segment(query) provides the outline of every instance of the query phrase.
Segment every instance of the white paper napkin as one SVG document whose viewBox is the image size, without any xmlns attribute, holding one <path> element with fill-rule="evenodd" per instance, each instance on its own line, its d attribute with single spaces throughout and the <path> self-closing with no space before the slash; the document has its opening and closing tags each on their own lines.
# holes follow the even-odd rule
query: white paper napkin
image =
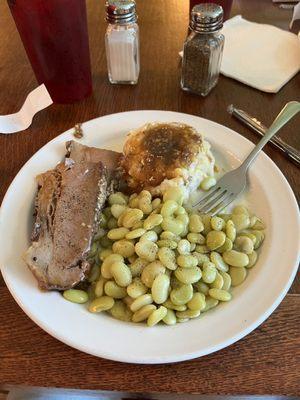
<svg viewBox="0 0 300 400">
<path fill-rule="evenodd" d="M 256 23 L 247 21 L 239 15 L 232 18 L 224 23 L 223 33 L 225 36 L 225 42 L 221 70 L 222 74 L 235 79 L 255 88 L 266 92 L 275 93 L 279 91 L 300 69 L 300 39 L 294 34 L 270 25 Z"/>
<path fill-rule="evenodd" d="M 32 91 L 28 95 L 24 103 L 19 112 L 12 114 L 0 116 L 0 133 L 9 134 L 27 129 L 31 125 L 34 115 L 38 112 L 52 104 L 53 102 L 44 84 L 42 84 Z"/>
</svg>

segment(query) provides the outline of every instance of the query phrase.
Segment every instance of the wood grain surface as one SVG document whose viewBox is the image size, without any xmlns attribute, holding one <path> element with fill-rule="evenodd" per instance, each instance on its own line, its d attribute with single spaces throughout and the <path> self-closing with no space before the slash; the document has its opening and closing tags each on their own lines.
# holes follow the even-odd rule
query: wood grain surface
<svg viewBox="0 0 300 400">
<path fill-rule="evenodd" d="M 273 315 L 257 329 L 242 340 L 226 349 L 202 358 L 178 364 L 151 366 L 126 365 L 90 356 L 66 346 L 44 332 L 29 319 L 15 303 L 1 277 L 0 282 L 0 383 L 145 392 L 168 392 L 214 394 L 300 394 L 300 339 L 299 335 L 300 317 L 300 281 L 298 276 L 285 299 Z M 207 98 L 202 98 L 182 92 L 179 87 L 180 67 L 178 54 L 187 32 L 188 12 L 188 0 L 137 0 L 141 38 L 141 75 L 137 87 L 113 86 L 108 83 L 103 42 L 105 28 L 103 1 L 87 0 L 94 91 L 90 98 L 72 105 L 53 105 L 36 116 L 31 127 L 25 131 L 11 135 L 0 135 L 0 198 L 2 198 L 16 173 L 33 154 L 51 139 L 75 124 L 103 115 L 123 111 L 149 109 L 170 110 L 199 115 L 230 127 L 254 142 L 258 141 L 257 136 L 228 115 L 226 108 L 231 103 L 247 111 L 268 125 L 287 101 L 300 99 L 300 75 L 295 76 L 278 94 L 265 94 L 228 78 L 221 77 L 218 85 Z M 26 96 L 37 84 L 5 1 L 0 3 L 0 115 L 16 112 L 22 104 Z M 235 0 L 232 14 L 241 14 L 249 20 L 269 23 L 287 30 L 292 11 L 279 9 L 268 0 Z M 300 170 L 269 144 L 265 151 L 283 172 L 299 200 L 300 194 Z M 283 128 L 281 135 L 290 144 L 300 148 L 299 130 L 300 115 Z"/>
</svg>

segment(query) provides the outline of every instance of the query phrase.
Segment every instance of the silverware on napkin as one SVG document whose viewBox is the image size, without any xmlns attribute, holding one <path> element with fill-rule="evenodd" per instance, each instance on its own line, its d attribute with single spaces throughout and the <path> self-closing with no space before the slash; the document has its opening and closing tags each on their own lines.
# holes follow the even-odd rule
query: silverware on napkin
<svg viewBox="0 0 300 400">
<path fill-rule="evenodd" d="M 267 127 L 264 126 L 261 122 L 244 111 L 236 108 L 232 104 L 228 106 L 227 111 L 232 115 L 241 121 L 247 126 L 251 128 L 253 131 L 257 132 L 260 136 L 264 136 L 265 132 L 267 131 Z M 270 141 L 274 146 L 278 148 L 290 158 L 295 163 L 299 166 L 300 164 L 300 151 L 299 151 L 285 142 L 279 137 L 274 136 Z"/>
</svg>

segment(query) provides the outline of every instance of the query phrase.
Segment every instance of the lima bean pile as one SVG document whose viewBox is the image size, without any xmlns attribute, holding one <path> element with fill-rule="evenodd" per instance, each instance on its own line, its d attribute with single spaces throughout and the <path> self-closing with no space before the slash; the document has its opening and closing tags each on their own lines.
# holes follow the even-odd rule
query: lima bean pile
<svg viewBox="0 0 300 400">
<path fill-rule="evenodd" d="M 67 290 L 62 294 L 67 300 L 79 303 L 88 303 L 89 312 L 96 313 L 106 311 L 119 320 L 136 322 L 146 322 L 149 327 L 161 322 L 168 325 L 185 322 L 197 317 L 220 304 L 232 300 L 231 287 L 238 286 L 246 279 L 249 269 L 255 265 L 258 257 L 257 251 L 264 239 L 264 226 L 260 219 L 252 214 L 243 206 L 236 206 L 230 214 L 221 214 L 217 216 L 200 215 L 183 207 L 183 195 L 179 188 L 175 187 L 166 191 L 163 198 L 153 198 L 149 192 L 144 190 L 139 194 L 134 194 L 129 197 L 119 192 L 111 195 L 108 200 L 109 205 L 103 210 L 99 230 L 95 236 L 90 256 L 93 266 L 88 278 L 89 286 L 87 291 L 76 289 Z"/>
</svg>

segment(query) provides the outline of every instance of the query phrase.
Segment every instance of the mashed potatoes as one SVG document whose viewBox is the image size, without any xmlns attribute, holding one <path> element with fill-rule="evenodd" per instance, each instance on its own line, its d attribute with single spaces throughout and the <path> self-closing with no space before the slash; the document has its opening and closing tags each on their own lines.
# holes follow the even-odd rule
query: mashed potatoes
<svg viewBox="0 0 300 400">
<path fill-rule="evenodd" d="M 205 177 L 214 175 L 214 167 L 215 161 L 210 149 L 210 144 L 203 139 L 202 135 L 190 126 L 178 123 L 149 123 L 136 130 L 129 133 L 123 149 L 124 153 L 123 167 L 125 171 L 128 185 L 133 191 L 149 190 L 154 195 L 162 195 L 170 186 L 178 186 L 182 188 L 184 192 L 186 201 L 192 192 L 196 190 L 201 182 Z"/>
</svg>

